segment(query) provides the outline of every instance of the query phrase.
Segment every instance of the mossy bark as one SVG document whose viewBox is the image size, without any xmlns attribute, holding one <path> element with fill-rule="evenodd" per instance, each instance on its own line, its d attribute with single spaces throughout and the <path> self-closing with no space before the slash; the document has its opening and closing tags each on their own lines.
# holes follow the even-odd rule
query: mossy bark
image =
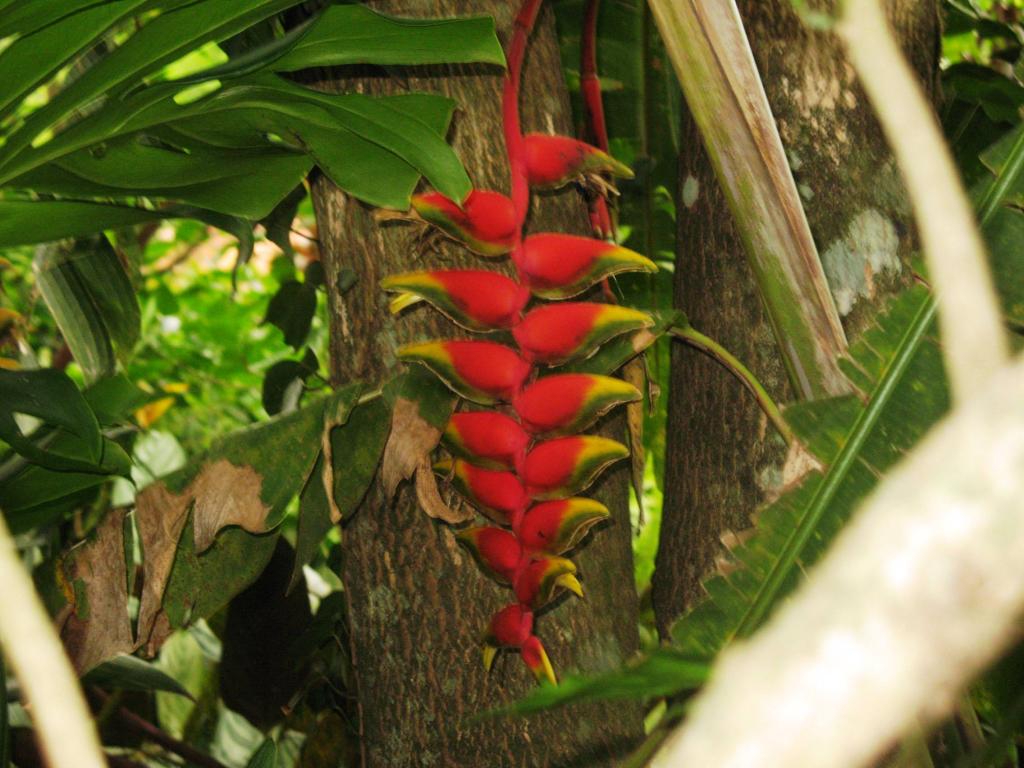
<svg viewBox="0 0 1024 768">
<path fill-rule="evenodd" d="M 853 341 L 888 297 L 911 279 L 909 264 L 918 247 L 911 216 L 898 172 L 865 97 L 833 34 L 804 27 L 787 0 L 739 0 L 738 4 L 822 262 L 849 338 Z M 712 566 L 724 532 L 749 528 L 751 513 L 781 484 L 784 446 L 748 394 L 715 363 L 680 344 L 672 351 L 663 518 L 651 596 L 661 634 L 702 594 L 700 582 Z M 778 401 L 794 398 L 753 278 L 741 251 L 742 245 L 691 117 L 684 113 L 681 130 L 677 256 L 673 299 L 699 329 L 720 341 L 754 371 Z M 889 0 L 888 8 L 900 41 L 929 93 L 935 95 L 939 35 L 938 8 L 932 0 Z"/>
<path fill-rule="evenodd" d="M 592 766 L 613 764 L 642 734 L 641 709 L 633 705 L 588 705 L 523 719 L 473 718 L 525 694 L 533 683 L 518 657 L 501 655 L 489 676 L 480 663 L 480 638 L 491 614 L 511 601 L 511 593 L 486 579 L 456 543 L 449 527 L 428 519 L 406 487 L 390 505 L 374 490 L 344 530 L 342 577 L 350 604 L 350 632 L 358 710 L 357 723 L 364 764 L 374 766 Z M 459 334 L 450 322 L 424 306 L 393 319 L 378 283 L 384 275 L 429 267 L 481 266 L 481 260 L 446 240 L 424 249 L 414 225 L 376 223 L 369 210 L 320 177 L 312 186 L 329 294 L 332 378 L 336 384 L 356 379 L 379 382 L 396 373 L 394 348 L 404 342 Z M 625 466 L 606 476 L 597 493 L 613 511 L 613 523 L 593 533 L 575 557 L 588 598 L 565 600 L 538 618 L 538 630 L 558 671 L 603 669 L 620 664 L 637 649 L 637 602 L 633 584 Z M 376 93 L 427 90 L 448 94 L 459 103 L 452 132 L 453 142 L 477 187 L 507 190 L 507 167 L 500 115 L 501 69 L 482 67 L 442 67 L 355 77 L 340 72 L 318 83 L 328 89 Z M 572 133 L 568 99 L 562 76 L 552 15 L 544 11 L 527 55 L 522 101 L 524 129 Z M 370 4 L 381 11 L 412 17 L 493 13 L 503 40 L 508 40 L 516 4 L 495 0 L 391 0 Z M 587 232 L 586 210 L 573 193 L 534 198 L 529 224 L 531 231 Z M 333 288 L 343 270 L 351 270 L 359 281 L 344 294 Z"/>
</svg>

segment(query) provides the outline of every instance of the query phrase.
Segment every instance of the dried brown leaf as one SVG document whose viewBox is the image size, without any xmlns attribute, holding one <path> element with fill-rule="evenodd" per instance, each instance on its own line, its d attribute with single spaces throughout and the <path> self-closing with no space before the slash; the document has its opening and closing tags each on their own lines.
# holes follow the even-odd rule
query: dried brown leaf
<svg viewBox="0 0 1024 768">
<path fill-rule="evenodd" d="M 437 445 L 442 432 L 420 416 L 418 403 L 399 396 L 393 409 L 391 429 L 384 451 L 381 469 L 386 498 L 390 500 L 394 495 L 400 482 L 409 479 Z"/>
<path fill-rule="evenodd" d="M 225 458 L 204 465 L 192 482 L 180 494 L 169 491 L 164 483 L 155 483 L 140 493 L 136 502 L 136 523 L 142 544 L 144 581 L 141 595 L 136 646 L 146 645 L 147 651 L 155 650 L 160 641 L 154 629 L 160 616 L 163 596 L 190 507 L 193 511 L 193 525 L 196 554 L 201 553 L 210 547 L 219 531 L 228 525 L 237 525 L 252 533 L 266 532 L 266 518 L 270 511 L 261 498 L 262 477 L 250 467 L 234 465 Z"/>
<path fill-rule="evenodd" d="M 415 471 L 415 484 L 417 499 L 424 512 L 429 516 L 436 519 L 440 519 L 449 524 L 460 524 L 471 520 L 476 516 L 472 508 L 464 508 L 458 511 L 453 509 L 446 504 L 440 495 L 435 475 L 432 468 L 429 456 L 423 456 Z"/>
<path fill-rule="evenodd" d="M 262 476 L 248 466 L 237 466 L 225 459 L 220 459 L 215 462 L 206 464 L 188 489 L 194 499 L 193 518 L 196 554 L 200 554 L 212 545 L 217 533 L 224 527 L 236 525 L 251 533 L 257 534 L 266 532 L 266 519 L 270 511 L 261 498 Z"/>
<path fill-rule="evenodd" d="M 121 653 L 130 653 L 133 647 L 132 631 L 127 608 L 128 599 L 123 527 L 126 510 L 114 509 L 109 512 L 97 528 L 94 537 L 68 552 L 60 564 L 61 576 L 69 590 L 73 610 L 69 611 L 61 629 L 61 637 L 76 671 L 82 673 L 103 661 Z"/>
<path fill-rule="evenodd" d="M 188 490 L 180 494 L 171 493 L 161 481 L 141 491 L 136 500 L 136 526 L 139 534 L 143 556 L 143 584 L 141 593 L 137 633 L 137 644 L 148 648 L 158 614 L 161 610 L 162 599 L 192 498 Z"/>
</svg>

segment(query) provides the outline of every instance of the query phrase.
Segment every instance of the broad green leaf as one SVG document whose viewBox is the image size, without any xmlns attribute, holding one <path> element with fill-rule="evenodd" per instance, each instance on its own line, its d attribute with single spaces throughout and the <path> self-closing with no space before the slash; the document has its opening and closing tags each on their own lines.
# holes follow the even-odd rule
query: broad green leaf
<svg viewBox="0 0 1024 768">
<path fill-rule="evenodd" d="M 49 242 L 59 239 L 88 236 L 104 229 L 111 229 L 160 220 L 167 217 L 166 213 L 138 208 L 85 202 L 56 201 L 0 200 L 0 248 Z"/>
<path fill-rule="evenodd" d="M 283 332 L 285 342 L 297 350 L 304 344 L 309 332 L 317 304 L 316 289 L 309 284 L 296 281 L 284 282 L 270 301 L 263 322 L 272 324 Z"/>
<path fill-rule="evenodd" d="M 303 183 L 298 183 L 292 191 L 277 203 L 270 213 L 263 217 L 259 223 L 263 225 L 267 239 L 274 243 L 289 257 L 293 257 L 293 248 L 291 244 L 291 229 L 299 208 L 307 195 L 307 189 Z"/>
<path fill-rule="evenodd" d="M 1000 207 L 993 215 L 984 231 L 990 255 L 990 263 L 993 273 L 994 282 L 1007 319 L 1019 327 L 1024 327 L 1024 261 L 1021 249 L 1024 238 L 1024 214 L 1017 208 Z"/>
<path fill-rule="evenodd" d="M 307 348 L 302 360 L 286 360 L 278 362 L 269 369 L 264 378 L 262 392 L 262 403 L 267 413 L 271 416 L 296 410 L 304 390 L 304 382 L 318 371 L 319 363 L 312 349 Z"/>
<path fill-rule="evenodd" d="M 140 313 L 134 290 L 121 262 L 106 238 L 101 236 L 85 240 L 79 240 L 67 247 L 56 244 L 40 249 L 33 264 L 38 286 L 72 353 L 90 382 L 112 373 L 116 364 L 114 356 L 115 348 L 121 360 L 126 360 L 138 338 L 140 321 Z"/>
<path fill-rule="evenodd" d="M 0 54 L 0 114 L 19 101 L 61 69 L 69 59 L 101 36 L 105 30 L 149 2 L 149 0 L 116 0 L 115 2 L 97 3 L 93 1 L 91 6 L 28 34 L 24 34 Z M 52 2 L 35 0 L 24 4 L 24 8 L 32 9 L 32 16 L 43 22 L 48 12 L 60 13 L 69 5 L 66 1 Z M 44 6 L 36 11 L 34 5 Z"/>
<path fill-rule="evenodd" d="M 236 0 L 228 5 L 218 2 L 194 2 L 179 8 L 174 8 L 153 18 L 118 47 L 87 69 L 81 76 L 28 118 L 0 150 L 0 167 L 8 165 L 10 160 L 63 118 L 101 96 L 135 84 L 164 65 L 207 42 L 219 40 L 234 34 L 259 21 L 298 3 L 298 0 Z"/>
<path fill-rule="evenodd" d="M 107 482 L 113 476 L 128 476 L 132 467 L 131 460 L 122 448 L 114 441 L 104 437 L 101 461 L 87 471 L 52 470 L 36 464 L 28 464 L 0 483 L 0 507 L 4 512 L 13 533 L 19 533 L 63 519 L 66 514 L 93 499 L 99 486 Z M 47 450 L 68 453 L 81 442 L 59 432 L 52 442 L 46 445 Z"/>
<path fill-rule="evenodd" d="M 246 768 L 276 768 L 277 764 L 277 743 L 271 738 L 267 738 L 253 754 L 247 764 Z"/>
<path fill-rule="evenodd" d="M 773 607 L 796 587 L 806 570 L 816 563 L 850 515 L 886 471 L 947 411 L 949 405 L 941 354 L 933 329 L 934 303 L 925 289 L 915 288 L 900 296 L 852 348 L 843 369 L 868 400 L 863 407 L 856 398 L 839 398 L 796 405 L 787 410 L 787 421 L 828 467 L 823 474 L 813 474 L 799 486 L 762 511 L 752 538 L 731 553 L 737 567 L 726 575 L 713 576 L 704 583 L 708 598 L 677 623 L 672 632 L 676 646 L 684 653 L 709 660 L 734 638 L 749 635 L 764 621 Z"/>
<path fill-rule="evenodd" d="M 129 198 L 138 197 L 176 201 L 225 214 L 254 219 L 265 217 L 306 176 L 313 162 L 303 153 L 270 147 L 230 151 L 191 140 L 175 146 L 159 141 L 159 135 L 138 134 L 115 139 L 104 144 L 103 151 L 79 150 L 12 180 L 10 186 L 69 197 Z M 261 181 L 257 185 L 252 181 L 257 175 Z"/>
<path fill-rule="evenodd" d="M 140 335 L 141 314 L 134 288 L 123 263 L 107 239 L 101 236 L 76 244 L 76 248 L 68 255 L 68 264 L 74 269 L 100 316 L 119 359 L 123 362 L 127 360 Z"/>
<path fill-rule="evenodd" d="M 164 481 L 170 490 L 181 493 L 207 464 L 223 459 L 235 466 L 252 468 L 261 478 L 260 499 L 269 510 L 265 526 L 270 529 L 279 523 L 288 504 L 304 486 L 320 450 L 324 419 L 344 414 L 358 395 L 359 385 L 352 385 L 295 412 L 231 434 L 217 443 L 204 455 L 190 462 L 186 468 L 169 476 Z M 195 551 L 193 523 L 191 514 L 181 536 L 162 604 L 173 626 L 181 628 L 196 618 L 210 616 L 229 602 L 231 598 L 254 581 L 269 561 L 275 546 L 277 533 L 253 534 L 232 526 L 220 531 L 209 549 L 200 554 Z"/>
<path fill-rule="evenodd" d="M 74 151 L 122 135 L 152 128 L 170 122 L 201 119 L 223 125 L 236 118 L 235 110 L 256 110 L 259 114 L 258 131 L 262 135 L 273 132 L 296 149 L 307 149 L 302 141 L 303 128 L 347 130 L 376 145 L 397 155 L 424 175 L 441 192 L 460 200 L 468 194 L 471 184 L 457 156 L 431 123 L 437 114 L 435 109 L 424 115 L 395 107 L 391 101 L 358 94 L 329 94 L 298 86 L 272 74 L 232 82 L 206 97 L 182 105 L 174 102 L 175 87 L 166 85 L 154 86 L 83 119 L 40 148 L 23 151 L 14 164 L 0 169 L 0 173 L 7 181 Z M 237 131 L 229 130 L 229 135 L 237 136 Z"/>
<path fill-rule="evenodd" d="M 666 648 L 657 650 L 638 663 L 612 672 L 589 676 L 571 676 L 561 680 L 557 686 L 541 685 L 502 712 L 525 714 L 549 709 L 567 704 L 599 700 L 628 699 L 646 699 L 670 695 L 680 690 L 699 687 L 707 680 L 710 670 L 708 662 L 702 659 L 692 659 L 671 649 Z"/>
<path fill-rule="evenodd" d="M 67 375 L 54 369 L 12 371 L 0 369 L 0 438 L 26 458 L 45 467 L 61 470 L 94 470 L 103 458 L 103 438 L 96 418 L 82 394 Z M 43 424 L 63 429 L 66 437 L 74 439 L 70 451 L 62 451 L 54 445 L 53 434 L 41 445 L 34 435 L 24 433 L 15 419 L 15 413 L 38 418 Z"/>
<path fill-rule="evenodd" d="M 99 380 L 83 390 L 83 396 L 101 425 L 108 426 L 127 420 L 135 410 L 150 401 L 163 395 L 144 392 L 123 374 L 117 375 Z"/>
<path fill-rule="evenodd" d="M 375 478 L 390 428 L 390 408 L 384 398 L 377 397 L 355 407 L 345 423 L 332 428 L 330 437 L 333 466 L 333 488 L 334 502 L 343 519 L 354 513 Z M 331 519 L 331 507 L 325 491 L 323 479 L 323 454 L 321 454 L 301 495 L 295 547 L 296 553 L 290 589 L 301 579 L 303 567 L 313 561 L 322 541 L 334 524 Z"/>
<path fill-rule="evenodd" d="M 155 665 L 136 657 L 128 655 L 120 655 L 93 667 L 82 679 L 83 685 L 93 685 L 107 689 L 150 692 L 155 691 L 164 691 L 191 698 L 191 694 L 179 682 Z"/>
<path fill-rule="evenodd" d="M 432 20 L 396 18 L 377 13 L 361 5 L 334 5 L 328 7 L 312 26 L 283 57 L 273 62 L 271 66 L 274 71 L 289 72 L 312 67 L 324 67 L 363 63 L 382 65 L 414 65 L 448 63 L 487 63 L 503 66 L 505 62 L 501 46 L 496 37 L 493 19 L 487 16 Z"/>
</svg>

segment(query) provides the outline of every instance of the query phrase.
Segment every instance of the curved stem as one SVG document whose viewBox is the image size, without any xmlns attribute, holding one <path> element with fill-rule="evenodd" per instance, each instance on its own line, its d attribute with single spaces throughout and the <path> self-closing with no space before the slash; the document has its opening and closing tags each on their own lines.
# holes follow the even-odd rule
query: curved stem
<svg viewBox="0 0 1024 768">
<path fill-rule="evenodd" d="M 740 361 L 720 344 L 690 326 L 672 328 L 669 333 L 677 339 L 705 353 L 718 362 L 737 378 L 754 396 L 762 410 L 789 446 L 796 440 L 792 430 L 786 422 L 779 408 L 767 391 L 750 370 Z"/>
<path fill-rule="evenodd" d="M 74 672 L 47 614 L 22 563 L 4 518 L 0 515 L 0 614 L 0 643 L 32 709 L 32 715 L 41 748 L 51 768 L 104 768 L 105 764 L 97 734 Z"/>
</svg>

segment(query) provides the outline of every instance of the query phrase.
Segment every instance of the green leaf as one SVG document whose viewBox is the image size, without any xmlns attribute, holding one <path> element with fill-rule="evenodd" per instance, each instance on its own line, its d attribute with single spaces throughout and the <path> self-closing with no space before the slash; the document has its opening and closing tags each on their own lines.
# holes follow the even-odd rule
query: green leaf
<svg viewBox="0 0 1024 768">
<path fill-rule="evenodd" d="M 312 350 L 308 349 L 302 361 L 290 360 L 279 361 L 268 370 L 263 380 L 262 395 L 262 404 L 268 415 L 272 416 L 293 411 L 297 408 L 304 390 L 304 383 L 309 377 L 317 372 L 318 363 Z"/>
<path fill-rule="evenodd" d="M 668 332 L 670 328 L 686 323 L 685 315 L 678 311 L 649 311 L 655 322 L 652 327 L 618 337 L 608 342 L 589 358 L 563 366 L 558 370 L 607 375 L 612 374 Z"/>
<path fill-rule="evenodd" d="M 361 386 L 354 384 L 292 413 L 231 434 L 217 443 L 204 455 L 190 462 L 186 468 L 167 477 L 165 482 L 170 490 L 180 492 L 195 478 L 207 463 L 223 459 L 238 467 L 249 467 L 261 477 L 260 498 L 269 509 L 266 524 L 268 529 L 278 525 L 287 506 L 304 486 L 319 453 L 324 419 L 345 413 L 357 396 Z M 271 558 L 278 533 L 252 534 L 238 528 L 227 528 L 218 533 L 212 546 L 201 554 L 195 552 L 193 525 L 190 517 L 181 536 L 162 604 L 173 627 L 183 627 L 196 618 L 210 616 L 256 579 Z"/>
<path fill-rule="evenodd" d="M 163 396 L 163 394 L 153 394 L 142 391 L 123 374 L 117 375 L 99 380 L 83 390 L 83 396 L 101 425 L 108 426 L 125 421 L 135 410 L 149 402 Z"/>
<path fill-rule="evenodd" d="M 33 264 L 38 286 L 72 353 L 90 382 L 112 373 L 115 366 L 114 352 L 115 346 L 122 360 L 126 359 L 138 338 L 140 326 L 140 312 L 134 290 L 119 258 L 105 238 L 99 237 L 75 242 L 69 247 L 54 245 L 40 250 Z"/>
<path fill-rule="evenodd" d="M 273 739 L 268 737 L 254 753 L 247 764 L 247 768 L 276 768 L 277 762 L 277 744 Z"/>
<path fill-rule="evenodd" d="M 731 553 L 737 567 L 726 575 L 713 576 L 703 584 L 709 597 L 676 624 L 671 632 L 677 648 L 692 657 L 710 660 L 734 638 L 747 636 L 759 627 L 774 606 L 795 588 L 806 571 L 818 560 L 859 503 L 872 491 L 878 480 L 950 407 L 941 356 L 933 326 L 934 304 L 926 290 L 917 287 L 900 296 L 852 348 L 843 369 L 868 400 L 864 406 L 853 396 L 795 405 L 786 411 L 787 422 L 828 467 L 823 474 L 812 474 L 803 484 L 762 511 L 753 537 Z"/>
<path fill-rule="evenodd" d="M 107 689 L 150 692 L 157 691 L 168 692 L 191 698 L 191 694 L 179 682 L 151 663 L 130 655 L 119 655 L 92 668 L 82 679 L 83 685 L 92 685 Z"/>
<path fill-rule="evenodd" d="M 95 470 L 103 458 L 103 438 L 96 418 L 79 390 L 67 375 L 54 369 L 11 371 L 0 368 L 0 437 L 24 457 L 45 467 L 60 470 Z M 45 447 L 37 443 L 37 436 L 23 433 L 15 418 L 15 413 L 35 417 L 47 425 L 61 428 L 67 438 L 71 438 L 70 450 L 60 451 L 49 434 Z"/>
<path fill-rule="evenodd" d="M 158 135 L 138 134 L 116 138 L 103 144 L 102 149 L 79 150 L 12 180 L 9 186 L 71 197 L 131 198 L 144 197 L 156 200 L 172 200 L 225 214 L 255 219 L 269 215 L 274 208 L 308 173 L 313 162 L 304 153 L 267 146 L 259 149 L 227 150 L 178 135 L 164 134 L 176 141 L 173 145 L 160 140 Z M 257 175 L 261 183 L 251 183 Z"/>
<path fill-rule="evenodd" d="M 160 220 L 167 217 L 166 213 L 133 207 L 84 202 L 51 201 L 0 200 L 0 248 L 48 242 L 68 238 L 88 236 L 104 229 L 111 229 Z"/>
<path fill-rule="evenodd" d="M 312 285 L 292 280 L 284 283 L 270 301 L 263 322 L 272 324 L 283 332 L 285 342 L 297 350 L 303 345 L 309 333 L 317 303 L 316 290 Z"/>
<path fill-rule="evenodd" d="M 333 462 L 333 489 L 334 501 L 344 520 L 355 512 L 375 477 L 390 428 L 390 408 L 384 398 L 377 397 L 355 407 L 344 423 L 332 429 L 330 439 Z M 323 454 L 321 454 L 301 495 L 295 548 L 297 552 L 289 590 L 301 579 L 303 567 L 313 561 L 323 539 L 332 528 L 331 510 L 323 482 Z"/>
<path fill-rule="evenodd" d="M 307 189 L 303 183 L 298 183 L 291 192 L 278 202 L 270 212 L 260 220 L 265 230 L 267 239 L 276 245 L 289 257 L 293 257 L 293 248 L 291 244 L 291 235 L 292 225 L 296 217 L 299 207 L 307 196 Z"/>
<path fill-rule="evenodd" d="M 218 2 L 196 2 L 168 10 L 153 18 L 118 47 L 91 66 L 84 73 L 28 118 L 0 149 L 0 168 L 7 166 L 13 158 L 61 120 L 100 96 L 114 92 L 120 87 L 134 85 L 166 64 L 209 41 L 216 41 L 234 34 L 259 21 L 296 4 L 300 0 L 236 0 L 227 6 Z"/>
<path fill-rule="evenodd" d="M 1021 258 L 1021 245 L 1024 241 L 1024 213 L 1015 208 L 1001 207 L 995 212 L 984 230 L 990 256 L 990 265 L 992 269 L 994 282 L 1006 318 L 1019 327 L 1024 327 L 1024 262 Z"/>
<path fill-rule="evenodd" d="M 504 66 L 505 61 L 502 48 L 496 37 L 493 18 L 486 16 L 429 20 L 396 18 L 377 13 L 361 5 L 330 5 L 287 54 L 272 63 L 273 71 L 289 72 L 312 67 L 324 67 L 363 63 L 382 65 L 415 65 L 449 63 L 486 63 Z"/>
<path fill-rule="evenodd" d="M 708 679 L 710 667 L 706 660 L 690 658 L 671 649 L 659 649 L 635 665 L 603 674 L 584 676 L 571 676 L 561 680 L 557 686 L 546 684 L 535 688 L 523 698 L 500 712 L 511 714 L 527 714 L 569 704 L 590 701 L 624 699 L 647 699 L 669 695 L 678 691 L 699 687 Z"/>
<path fill-rule="evenodd" d="M 103 3 L 96 2 L 51 24 L 44 24 L 48 14 L 57 15 L 68 7 L 66 0 L 54 2 L 36 0 L 22 7 L 30 7 L 36 24 L 43 22 L 44 26 L 29 32 L 21 32 L 21 36 L 0 55 L 0 114 L 13 105 L 17 105 L 24 97 L 55 74 L 68 60 L 91 44 L 110 27 L 145 5 L 150 0 L 121 0 Z M 9 23 L 0 24 L 0 38 L 5 37 L 2 28 L 14 26 Z"/>
</svg>

